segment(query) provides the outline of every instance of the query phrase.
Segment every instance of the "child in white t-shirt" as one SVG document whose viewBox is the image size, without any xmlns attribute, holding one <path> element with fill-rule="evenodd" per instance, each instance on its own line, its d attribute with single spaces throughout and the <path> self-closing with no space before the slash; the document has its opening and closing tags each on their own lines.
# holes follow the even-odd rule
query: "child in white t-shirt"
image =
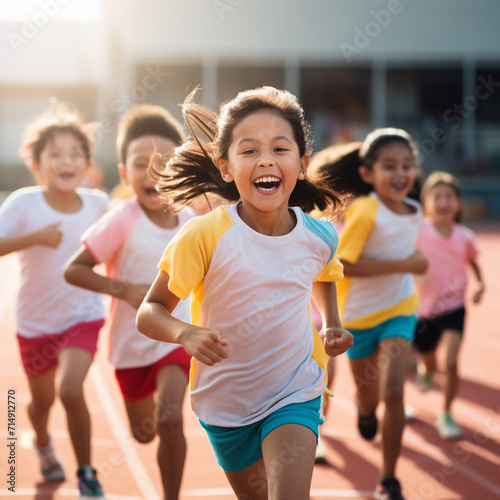
<svg viewBox="0 0 500 500">
<path fill-rule="evenodd" d="M 17 303 L 17 336 L 24 368 L 27 374 L 31 395 L 28 411 L 35 433 L 34 443 L 40 457 L 42 474 L 47 481 L 61 481 L 66 478 L 60 462 L 55 454 L 48 430 L 49 413 L 55 399 L 55 374 L 58 367 L 60 374 L 58 393 L 66 413 L 69 432 L 78 467 L 77 474 L 81 498 L 103 496 L 95 471 L 91 466 L 90 418 L 84 397 L 83 384 L 97 348 L 98 334 L 104 322 L 105 310 L 100 295 L 71 286 L 63 280 L 63 264 L 78 248 L 80 235 L 106 212 L 109 197 L 101 191 L 78 187 L 90 168 L 92 141 L 79 117 L 62 109 L 33 121 L 22 140 L 21 154 L 40 186 L 18 189 L 6 199 L 0 210 L 0 256 L 17 251 L 21 265 L 21 283 Z"/>
<path fill-rule="evenodd" d="M 85 233 L 82 238 L 82 247 L 66 266 L 65 278 L 75 285 L 110 295 L 111 302 L 108 320 L 110 335 L 110 356 L 124 401 L 134 438 L 141 443 L 151 442 L 158 433 L 159 439 L 158 458 L 165 498 L 178 498 L 186 452 L 186 441 L 183 433 L 182 406 L 188 380 L 190 357 L 180 345 L 153 341 L 139 333 L 134 325 L 137 310 L 156 275 L 156 266 L 162 255 L 165 246 L 194 213 L 189 208 L 177 213 L 171 212 L 156 192 L 154 179 L 149 175 L 148 166 L 158 156 L 168 157 L 176 146 L 182 143 L 184 136 L 180 124 L 162 107 L 142 103 L 130 109 L 120 122 L 117 146 L 120 162 L 118 169 L 123 182 L 129 187 L 134 197 L 122 201 Z M 173 314 L 185 321 L 189 321 L 189 303 L 181 301 Z M 99 264 L 105 264 L 105 276 L 93 269 Z"/>
<path fill-rule="evenodd" d="M 328 165 L 325 172 L 333 187 L 341 193 L 351 193 L 357 198 L 348 205 L 345 215 L 345 224 L 340 234 L 339 253 L 346 277 L 339 283 L 339 309 L 343 323 L 354 335 L 354 346 L 347 351 L 357 391 L 358 417 L 358 428 L 362 437 L 368 440 L 375 438 L 378 427 L 376 410 L 380 400 L 384 402 L 382 430 L 383 464 L 374 495 L 377 500 L 403 500 L 401 485 L 395 475 L 405 421 L 403 401 L 405 377 L 417 318 L 418 298 L 413 275 L 425 272 L 427 262 L 423 255 L 415 250 L 418 228 L 422 215 L 420 204 L 409 198 L 417 175 L 418 152 L 410 134 L 400 129 L 386 128 L 372 131 L 358 148 L 351 149 L 342 157 Z"/>
<path fill-rule="evenodd" d="M 335 281 L 342 277 L 342 268 L 336 256 L 337 235 L 330 222 L 307 216 L 299 207 L 310 210 L 316 203 L 320 209 L 339 201 L 333 190 L 305 179 L 310 149 L 308 129 L 302 109 L 292 94 L 268 86 L 239 93 L 237 97 L 223 105 L 218 115 L 187 100 L 182 111 L 192 135 L 169 161 L 158 186 L 177 202 L 187 203 L 209 191 L 232 203 L 189 221 L 169 245 L 159 266 L 160 271 L 139 310 L 137 321 L 139 330 L 154 339 L 182 344 L 193 357 L 190 376 L 191 397 L 193 409 L 207 433 L 216 457 L 238 498 L 266 499 L 309 498 L 319 424 L 322 420 L 321 399 L 325 389 L 326 357 L 343 353 L 351 344 L 351 335 L 341 327 L 337 311 Z M 308 310 L 311 291 L 323 315 L 325 338 L 324 345 L 311 321 Z M 170 314 L 178 302 L 190 295 L 192 324 L 180 321 Z"/>
</svg>

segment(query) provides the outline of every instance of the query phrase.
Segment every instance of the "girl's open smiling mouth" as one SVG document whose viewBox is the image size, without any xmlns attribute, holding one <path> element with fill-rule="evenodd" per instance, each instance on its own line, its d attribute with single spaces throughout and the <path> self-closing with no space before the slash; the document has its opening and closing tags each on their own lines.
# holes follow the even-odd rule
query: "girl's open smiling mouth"
<svg viewBox="0 0 500 500">
<path fill-rule="evenodd" d="M 264 176 L 257 179 L 253 182 L 254 185 L 259 191 L 270 192 L 277 190 L 281 182 L 279 178 L 275 176 Z"/>
</svg>

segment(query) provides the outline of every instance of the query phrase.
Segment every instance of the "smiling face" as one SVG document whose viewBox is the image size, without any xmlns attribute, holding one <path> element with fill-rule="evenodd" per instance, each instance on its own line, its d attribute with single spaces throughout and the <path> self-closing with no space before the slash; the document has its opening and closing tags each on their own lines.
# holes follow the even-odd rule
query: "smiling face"
<svg viewBox="0 0 500 500">
<path fill-rule="evenodd" d="M 275 111 L 264 109 L 249 115 L 243 119 L 234 127 L 226 159 L 219 160 L 219 165 L 223 179 L 228 182 L 234 181 L 242 201 L 242 209 L 257 212 L 283 214 L 288 213 L 288 201 L 298 179 L 305 179 L 308 160 L 307 156 L 300 157 L 298 145 L 295 140 L 291 125 Z"/>
<path fill-rule="evenodd" d="M 453 187 L 444 183 L 438 183 L 426 194 L 424 201 L 424 209 L 426 214 L 430 216 L 434 223 L 440 226 L 451 226 L 462 209 L 462 201 Z"/>
<path fill-rule="evenodd" d="M 79 138 L 70 132 L 57 132 L 53 137 L 45 146 L 41 152 L 39 160 L 32 163 L 33 172 L 39 183 L 45 185 L 48 191 L 63 193 L 70 193 L 75 191 L 90 168 L 90 164 L 80 142 Z"/>
<path fill-rule="evenodd" d="M 175 147 L 173 142 L 163 137 L 151 135 L 145 135 L 131 141 L 127 149 L 127 154 L 125 164 L 120 164 L 118 168 L 121 177 L 124 183 L 128 185 L 137 198 L 146 213 L 161 211 L 165 211 L 165 205 L 155 188 L 155 182 L 151 177 L 148 171 L 149 164 L 156 147 L 156 152 L 164 156 L 169 156 Z"/>
<path fill-rule="evenodd" d="M 371 168 L 361 167 L 359 171 L 362 179 L 367 183 L 371 184 L 380 198 L 388 207 L 397 212 L 404 211 L 404 199 L 412 189 L 416 176 L 416 170 L 412 156 L 409 147 L 402 142 L 396 141 L 380 147 L 377 153 L 377 157 Z"/>
</svg>

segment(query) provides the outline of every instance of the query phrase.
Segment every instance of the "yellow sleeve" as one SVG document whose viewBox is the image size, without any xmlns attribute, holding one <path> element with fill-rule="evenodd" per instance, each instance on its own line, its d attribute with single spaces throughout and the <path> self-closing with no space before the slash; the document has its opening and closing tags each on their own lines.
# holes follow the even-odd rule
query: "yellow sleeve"
<svg viewBox="0 0 500 500">
<path fill-rule="evenodd" d="M 377 199 L 371 196 L 364 196 L 357 199 L 350 205 L 345 214 L 345 225 L 341 232 L 338 250 L 338 253 L 341 259 L 350 263 L 356 263 L 361 255 L 374 226 L 378 207 L 378 203 Z"/>
<path fill-rule="evenodd" d="M 327 282 L 338 281 L 342 280 L 344 276 L 343 271 L 343 266 L 336 254 L 331 260 L 324 268 L 314 281 L 319 282 Z"/>
<path fill-rule="evenodd" d="M 190 219 L 169 243 L 157 268 L 169 274 L 169 290 L 181 299 L 186 299 L 194 288 L 203 280 L 208 269 L 213 251 L 220 237 L 233 223 L 224 206 L 220 206 L 214 211 L 204 216 Z"/>
</svg>

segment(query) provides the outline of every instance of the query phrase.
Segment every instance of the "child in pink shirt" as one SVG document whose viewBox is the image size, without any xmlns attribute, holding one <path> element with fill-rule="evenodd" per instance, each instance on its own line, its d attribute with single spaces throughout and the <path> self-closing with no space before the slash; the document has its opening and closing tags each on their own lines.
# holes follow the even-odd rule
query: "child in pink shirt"
<svg viewBox="0 0 500 500">
<path fill-rule="evenodd" d="M 452 175 L 444 172 L 435 172 L 429 176 L 422 188 L 422 200 L 427 218 L 420 226 L 417 247 L 425 254 L 429 261 L 427 273 L 416 281 L 420 292 L 419 321 L 416 328 L 414 343 L 420 355 L 420 360 L 417 373 L 417 382 L 422 392 L 431 389 L 433 381 L 432 377 L 436 369 L 436 351 L 438 344 L 442 343 L 445 351 L 446 369 L 446 380 L 444 388 L 444 408 L 438 419 L 437 428 L 442 439 L 457 439 L 463 434 L 451 415 L 450 408 L 458 386 L 457 360 L 463 332 L 465 315 L 465 298 L 468 281 L 468 267 L 472 268 L 476 278 L 473 302 L 478 303 L 481 299 L 484 288 L 480 269 L 476 261 L 478 253 L 473 232 L 462 224 L 463 212 L 462 196 L 458 182 Z"/>
</svg>

